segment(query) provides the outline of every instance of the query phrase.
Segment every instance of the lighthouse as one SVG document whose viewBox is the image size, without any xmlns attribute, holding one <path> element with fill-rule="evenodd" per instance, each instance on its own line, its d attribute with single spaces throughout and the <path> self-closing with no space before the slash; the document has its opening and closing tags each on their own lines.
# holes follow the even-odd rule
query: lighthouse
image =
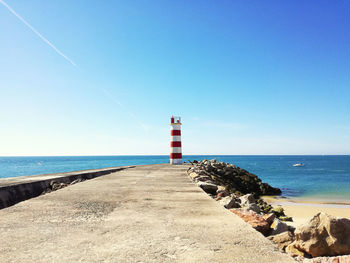
<svg viewBox="0 0 350 263">
<path fill-rule="evenodd" d="M 170 164 L 179 165 L 183 164 L 182 163 L 182 154 L 181 135 L 181 118 L 172 116 L 170 126 L 171 124 L 171 141 L 170 145 L 171 149 L 170 154 Z"/>
</svg>

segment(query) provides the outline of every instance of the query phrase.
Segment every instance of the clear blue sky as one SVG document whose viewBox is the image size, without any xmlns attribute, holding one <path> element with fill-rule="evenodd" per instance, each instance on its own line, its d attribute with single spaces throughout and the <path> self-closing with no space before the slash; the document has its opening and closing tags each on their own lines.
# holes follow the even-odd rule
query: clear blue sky
<svg viewBox="0 0 350 263">
<path fill-rule="evenodd" d="M 0 0 L 0 155 L 52 155 L 167 154 L 169 150 L 169 119 L 172 114 L 181 116 L 183 121 L 183 154 L 350 154 L 350 33 L 350 1 L 157 1 L 32 0 L 28 1 Z M 6 4 L 41 34 L 41 38 L 7 8 Z M 43 40 L 47 38 L 53 46 Z"/>
</svg>

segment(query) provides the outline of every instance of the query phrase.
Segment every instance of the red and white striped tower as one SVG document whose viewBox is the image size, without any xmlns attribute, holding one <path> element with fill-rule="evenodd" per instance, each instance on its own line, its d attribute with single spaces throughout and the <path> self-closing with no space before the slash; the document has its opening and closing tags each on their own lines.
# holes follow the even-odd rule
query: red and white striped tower
<svg viewBox="0 0 350 263">
<path fill-rule="evenodd" d="M 172 116 L 170 126 L 171 124 L 171 143 L 170 148 L 171 146 L 170 157 L 170 164 L 177 164 L 181 165 L 182 163 L 182 154 L 181 135 L 181 118 Z"/>
</svg>

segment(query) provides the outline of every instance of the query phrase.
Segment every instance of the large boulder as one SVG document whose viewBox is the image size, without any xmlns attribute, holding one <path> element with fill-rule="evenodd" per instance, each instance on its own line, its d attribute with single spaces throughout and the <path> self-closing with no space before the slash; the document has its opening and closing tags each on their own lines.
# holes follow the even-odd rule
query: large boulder
<svg viewBox="0 0 350 263">
<path fill-rule="evenodd" d="M 296 228 L 295 233 L 295 241 L 292 245 L 299 250 L 305 251 L 306 252 L 314 257 L 325 256 L 333 256 L 350 254 L 350 220 L 345 218 L 339 218 L 323 213 L 318 213 L 307 223 Z"/>
<path fill-rule="evenodd" d="M 234 213 L 240 217 L 246 222 L 250 224 L 253 228 L 261 233 L 266 236 L 268 235 L 270 231 L 270 227 L 269 223 L 265 220 L 264 221 L 263 217 L 256 213 L 252 211 L 247 211 L 236 209 L 230 209 L 230 211 Z"/>
</svg>

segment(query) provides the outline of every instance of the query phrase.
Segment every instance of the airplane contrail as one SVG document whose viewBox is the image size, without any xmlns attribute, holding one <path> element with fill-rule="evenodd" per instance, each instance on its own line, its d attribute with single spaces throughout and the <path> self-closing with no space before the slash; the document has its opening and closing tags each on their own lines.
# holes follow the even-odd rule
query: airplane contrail
<svg viewBox="0 0 350 263">
<path fill-rule="evenodd" d="M 48 40 L 41 34 L 32 26 L 22 17 L 8 5 L 5 1 L 1 0 L 0 0 L 0 4 L 4 6 L 14 15 L 21 21 L 32 31 L 47 44 L 52 48 L 61 56 L 69 62 L 74 66 L 77 67 L 77 66 L 74 61 L 67 56 L 57 48 Z M 148 126 L 147 126 L 138 119 L 135 114 L 134 114 L 128 110 L 126 108 L 122 103 L 111 95 L 107 90 L 103 89 L 102 90 L 106 96 L 117 104 L 126 111 L 131 118 L 133 118 L 140 127 L 147 132 L 149 130 Z"/>
<path fill-rule="evenodd" d="M 110 92 L 103 88 L 101 90 L 103 91 L 105 95 L 117 104 L 126 111 L 131 118 L 135 120 L 138 125 L 145 131 L 148 132 L 149 129 L 148 126 L 147 126 L 136 117 L 136 115 L 131 112 L 127 109 L 126 108 L 122 103 L 110 94 Z"/>
<path fill-rule="evenodd" d="M 4 6 L 14 15 L 21 21 L 31 30 L 40 38 L 47 44 L 52 48 L 61 56 L 64 58 L 74 66 L 76 67 L 77 66 L 72 59 L 71 59 L 63 53 L 57 48 L 48 40 L 41 34 L 32 26 L 23 18 L 8 5 L 5 1 L 1 0 L 0 1 L 0 3 Z"/>
</svg>

